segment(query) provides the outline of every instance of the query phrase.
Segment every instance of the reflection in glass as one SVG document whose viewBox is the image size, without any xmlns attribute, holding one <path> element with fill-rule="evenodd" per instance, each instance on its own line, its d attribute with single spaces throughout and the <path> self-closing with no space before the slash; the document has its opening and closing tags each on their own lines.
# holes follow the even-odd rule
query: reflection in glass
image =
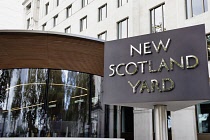
<svg viewBox="0 0 210 140">
<path fill-rule="evenodd" d="M 208 60 L 210 60 L 210 35 L 208 35 L 206 36 L 207 40 L 207 44 L 208 54 Z"/>
<path fill-rule="evenodd" d="M 50 71 L 49 80 L 49 93 L 48 98 L 49 102 L 53 102 L 49 104 L 48 105 L 48 111 L 49 115 L 48 118 L 50 123 L 49 124 L 49 131 L 53 133 L 53 136 L 63 137 L 67 136 L 80 137 L 87 137 L 89 132 L 88 127 L 88 114 L 89 110 L 88 105 L 89 104 L 88 99 L 88 80 L 89 76 L 88 74 L 71 72 L 72 71 L 61 70 L 63 71 L 57 70 L 52 70 Z"/>
<path fill-rule="evenodd" d="M 151 31 L 152 33 L 165 31 L 166 29 L 165 30 L 164 19 L 164 9 L 165 5 L 164 4 L 160 6 L 155 8 L 150 11 L 151 13 L 150 12 L 151 16 Z"/>
<path fill-rule="evenodd" d="M 210 133 L 210 102 L 205 102 L 207 103 L 201 103 L 203 104 L 196 105 L 197 110 L 197 114 L 198 126 L 199 133 Z"/>
<path fill-rule="evenodd" d="M 208 5 L 207 0 L 186 0 L 186 4 L 187 18 L 190 18 L 198 15 L 207 11 L 208 11 Z"/>
<path fill-rule="evenodd" d="M 121 21 L 118 23 L 118 39 L 127 38 L 128 36 L 128 19 L 125 19 Z"/>
<path fill-rule="evenodd" d="M 44 99 L 45 83 L 46 75 L 45 70 L 33 69 L 34 70 L 24 69 L 15 69 L 13 70 L 9 70 L 9 81 L 7 84 L 6 94 L 6 98 L 2 105 L 2 110 L 3 108 L 2 114 L 3 120 L 1 123 L 1 136 L 7 137 L 18 136 L 22 137 L 33 136 L 42 136 L 42 130 L 46 129 L 45 120 L 45 112 L 44 105 L 45 107 Z"/>
<path fill-rule="evenodd" d="M 209 0 L 204 0 L 204 10 L 205 12 L 208 11 L 208 2 L 207 1 Z"/>
<path fill-rule="evenodd" d="M 0 131 L 1 137 L 91 137 L 98 137 L 101 132 L 102 126 L 99 124 L 103 108 L 100 101 L 101 87 L 101 77 L 97 76 L 93 76 L 83 73 L 64 70 L 38 69 L 13 69 L 9 70 L 3 70 L 0 79 L 0 94 L 1 92 L 0 101 Z"/>
<path fill-rule="evenodd" d="M 187 12 L 187 18 L 188 18 L 192 17 L 192 13 L 191 9 L 192 3 L 191 5 L 191 0 L 186 0 L 186 4 Z"/>
<path fill-rule="evenodd" d="M 202 0 L 192 0 L 193 16 L 195 16 L 201 14 L 203 11 L 203 7 Z"/>
</svg>

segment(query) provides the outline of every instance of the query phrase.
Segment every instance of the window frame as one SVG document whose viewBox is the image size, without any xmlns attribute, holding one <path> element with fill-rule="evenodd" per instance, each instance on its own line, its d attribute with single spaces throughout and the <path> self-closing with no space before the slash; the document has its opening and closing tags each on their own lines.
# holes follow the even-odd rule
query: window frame
<svg viewBox="0 0 210 140">
<path fill-rule="evenodd" d="M 84 17 L 80 19 L 80 32 L 85 31 L 83 30 L 87 29 L 87 15 L 85 16 Z M 84 22 L 83 21 L 86 20 L 86 25 L 85 23 L 86 27 L 84 29 L 83 27 L 84 23 L 83 25 Z"/>
<path fill-rule="evenodd" d="M 48 1 L 45 5 L 45 14 L 46 16 L 49 12 L 49 3 Z"/>
<path fill-rule="evenodd" d="M 27 21 L 27 27 L 25 28 L 29 29 L 30 25 L 30 21 L 31 23 L 30 18 L 28 18 Z"/>
<path fill-rule="evenodd" d="M 104 31 L 98 34 L 98 39 L 104 40 L 99 37 L 102 36 L 104 33 L 105 35 L 105 42 L 107 39 L 107 31 Z"/>
<path fill-rule="evenodd" d="M 42 26 L 42 31 L 46 31 L 45 30 L 47 23 L 44 23 Z"/>
<path fill-rule="evenodd" d="M 185 5 L 186 19 L 189 19 L 193 17 L 197 16 L 197 15 L 193 15 L 193 10 L 194 12 L 193 5 L 193 0 L 188 0 L 185 0 Z M 207 10 L 205 7 L 205 2 L 204 1 L 206 0 L 200 0 L 200 1 L 202 5 L 202 12 L 199 14 L 198 15 L 199 15 L 208 11 L 208 3 L 207 6 Z M 189 4 L 188 3 L 188 1 L 189 1 Z M 189 5 L 189 8 L 188 6 L 188 5 Z M 188 11 L 189 10 L 191 11 Z"/>
<path fill-rule="evenodd" d="M 26 13 L 28 14 L 31 10 L 31 1 L 26 7 Z"/>
<path fill-rule="evenodd" d="M 72 4 L 71 4 L 67 7 L 66 8 L 66 18 L 70 17 L 72 14 Z M 69 15 L 69 13 L 70 13 L 70 14 Z"/>
<path fill-rule="evenodd" d="M 88 0 L 81 0 L 81 7 L 84 8 L 87 4 L 88 6 Z"/>
<path fill-rule="evenodd" d="M 162 13 L 162 29 L 161 27 L 162 31 L 161 32 L 165 31 L 165 18 L 164 13 L 165 15 L 164 10 L 165 3 L 162 3 L 150 9 L 150 33 L 157 33 L 155 29 L 155 32 L 153 32 L 152 27 L 153 29 L 152 25 L 153 21 L 154 20 L 154 25 L 155 27 L 155 9 L 156 9 L 161 7 L 162 11 L 161 9 Z M 154 14 L 152 17 L 153 12 Z M 153 11 L 154 9 L 154 12 L 151 11 Z M 154 18 L 153 20 L 152 18 L 153 18 Z"/>
<path fill-rule="evenodd" d="M 129 17 L 127 17 L 117 22 L 117 39 L 122 39 L 122 34 L 120 38 L 120 36 L 119 27 L 121 22 L 122 23 L 124 21 L 126 21 L 127 23 L 127 33 L 126 37 L 127 35 L 126 39 L 128 36 L 128 30 L 129 32 L 128 28 L 129 24 L 128 26 L 128 22 Z M 122 30 L 122 29 L 121 28 L 121 30 Z"/>
<path fill-rule="evenodd" d="M 124 4 L 128 3 L 128 0 L 125 1 L 127 2 L 123 4 L 123 0 L 118 0 L 117 3 L 118 8 L 124 5 Z"/>
<path fill-rule="evenodd" d="M 105 19 L 106 17 L 107 19 L 107 3 L 103 5 L 98 8 L 98 20 L 99 22 Z M 104 19 L 102 18 L 103 12 L 102 13 L 103 10 L 101 9 L 105 8 L 106 12 L 105 15 L 106 15 Z"/>
<path fill-rule="evenodd" d="M 55 27 L 57 25 L 58 15 L 58 14 L 54 16 L 53 19 L 53 27 Z"/>
<path fill-rule="evenodd" d="M 71 33 L 71 26 L 69 26 L 65 28 L 64 31 L 65 33 Z M 69 31 L 70 32 L 68 32 L 68 31 Z"/>
<path fill-rule="evenodd" d="M 60 2 L 60 0 L 56 0 L 56 6 L 59 6 Z"/>
</svg>

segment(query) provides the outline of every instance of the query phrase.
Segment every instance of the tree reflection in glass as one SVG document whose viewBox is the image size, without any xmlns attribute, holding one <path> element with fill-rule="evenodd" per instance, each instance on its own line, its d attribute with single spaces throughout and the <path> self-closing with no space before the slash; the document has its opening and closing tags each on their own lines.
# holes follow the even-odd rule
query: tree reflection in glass
<svg viewBox="0 0 210 140">
<path fill-rule="evenodd" d="M 101 77 L 93 77 L 88 74 L 64 70 L 40 69 L 13 69 L 11 70 L 2 70 L 0 85 L 1 91 L 0 102 L 1 107 L 0 116 L 0 127 L 1 137 L 51 137 L 85 137 L 96 136 L 98 123 L 98 113 L 94 114 L 97 109 L 102 109 L 99 105 L 99 95 L 101 92 Z M 91 114 L 95 120 L 91 120 Z M 95 88 L 95 84 L 97 84 L 97 89 Z M 93 96 L 90 98 L 90 93 Z M 90 134 L 92 130 L 94 133 Z M 91 112 L 91 107 L 93 111 Z"/>
<path fill-rule="evenodd" d="M 49 86 L 50 84 L 49 91 L 49 97 L 48 95 L 49 102 L 53 102 L 48 105 L 49 111 L 49 117 L 48 115 L 50 130 L 53 136 L 58 136 L 63 137 L 67 136 L 76 137 L 81 137 L 88 136 L 89 131 L 88 116 L 89 110 L 88 106 L 89 102 L 88 85 L 88 81 L 89 75 L 87 74 L 77 72 L 73 72 L 64 70 L 60 71 L 56 70 L 51 70 L 50 75 Z"/>
</svg>

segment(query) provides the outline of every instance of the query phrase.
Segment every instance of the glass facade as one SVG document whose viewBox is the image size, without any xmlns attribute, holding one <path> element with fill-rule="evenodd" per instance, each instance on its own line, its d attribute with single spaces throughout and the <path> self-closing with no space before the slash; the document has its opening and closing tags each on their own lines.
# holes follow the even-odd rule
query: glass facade
<svg viewBox="0 0 210 140">
<path fill-rule="evenodd" d="M 1 76 L 0 82 L 1 80 L 0 117 L 0 129 L 1 137 L 73 137 L 98 137 L 100 129 L 99 121 L 102 108 L 100 101 L 101 85 L 101 77 L 84 73 L 76 72 L 65 70 L 39 69 L 11 69 L 9 70 L 3 70 Z"/>
</svg>

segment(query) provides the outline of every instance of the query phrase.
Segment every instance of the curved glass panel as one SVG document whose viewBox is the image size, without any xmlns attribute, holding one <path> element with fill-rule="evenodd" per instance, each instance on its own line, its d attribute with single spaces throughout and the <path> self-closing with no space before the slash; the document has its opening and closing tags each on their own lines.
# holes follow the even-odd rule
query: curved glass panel
<svg viewBox="0 0 210 140">
<path fill-rule="evenodd" d="M 97 76 L 93 76 L 89 74 L 64 70 L 40 69 L 12 69 L 8 70 L 4 70 L 0 71 L 0 131 L 1 137 L 99 137 L 99 133 L 101 136 L 101 124 L 97 123 L 101 121 L 99 116 L 102 111 L 102 107 L 100 102 L 101 84 L 101 77 Z"/>
</svg>

